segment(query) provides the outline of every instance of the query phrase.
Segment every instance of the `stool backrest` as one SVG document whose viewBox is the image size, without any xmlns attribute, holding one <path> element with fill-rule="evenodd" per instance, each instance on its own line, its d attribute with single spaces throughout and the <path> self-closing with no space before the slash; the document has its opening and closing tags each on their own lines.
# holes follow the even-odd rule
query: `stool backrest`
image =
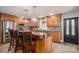
<svg viewBox="0 0 79 59">
<path fill-rule="evenodd" d="M 14 38 L 18 38 L 18 31 L 17 30 L 13 30 L 13 34 Z"/>
<path fill-rule="evenodd" d="M 12 39 L 14 37 L 13 30 L 9 30 L 9 35 Z"/>
<path fill-rule="evenodd" d="M 28 32 L 23 32 L 23 40 L 28 41 L 32 41 L 32 32 L 30 31 Z"/>
</svg>

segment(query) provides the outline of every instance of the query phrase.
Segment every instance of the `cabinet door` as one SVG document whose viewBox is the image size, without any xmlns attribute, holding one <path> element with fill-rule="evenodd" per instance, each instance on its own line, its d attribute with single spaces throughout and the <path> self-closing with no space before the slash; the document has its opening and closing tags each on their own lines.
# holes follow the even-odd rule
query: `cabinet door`
<svg viewBox="0 0 79 59">
<path fill-rule="evenodd" d="M 61 18 L 61 14 L 60 14 L 56 16 L 57 18 L 57 26 L 60 26 Z"/>
<path fill-rule="evenodd" d="M 56 42 L 60 42 L 60 32 L 52 32 L 52 41 Z"/>
<path fill-rule="evenodd" d="M 54 24 L 52 25 L 57 26 L 58 22 L 57 17 L 53 16 L 54 20 L 53 18 L 53 22 Z"/>
<path fill-rule="evenodd" d="M 57 15 L 53 16 L 54 20 L 53 18 L 53 22 L 54 24 L 52 25 L 56 26 L 60 26 L 60 22 L 61 16 L 60 15 Z"/>
<path fill-rule="evenodd" d="M 61 16 L 60 14 L 58 14 L 48 17 L 48 22 L 47 20 L 48 26 L 60 26 L 60 22 Z"/>
<path fill-rule="evenodd" d="M 53 26 L 54 21 L 53 23 L 53 17 L 52 16 L 47 18 L 48 19 L 47 22 L 48 26 Z"/>
</svg>

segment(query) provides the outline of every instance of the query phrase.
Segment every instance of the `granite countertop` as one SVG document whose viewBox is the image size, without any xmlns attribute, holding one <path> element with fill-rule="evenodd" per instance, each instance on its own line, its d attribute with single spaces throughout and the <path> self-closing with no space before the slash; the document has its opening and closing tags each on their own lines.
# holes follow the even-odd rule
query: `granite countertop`
<svg viewBox="0 0 79 59">
<path fill-rule="evenodd" d="M 62 30 L 32 30 L 35 31 L 39 31 L 50 32 L 54 32 L 57 31 L 55 32 L 60 31 Z"/>
<path fill-rule="evenodd" d="M 32 32 L 32 34 L 40 36 L 46 35 L 46 33 L 38 32 Z"/>
<path fill-rule="evenodd" d="M 40 36 L 40 38 L 45 38 L 46 40 L 47 36 L 47 33 L 41 32 L 32 32 L 32 35 Z"/>
</svg>

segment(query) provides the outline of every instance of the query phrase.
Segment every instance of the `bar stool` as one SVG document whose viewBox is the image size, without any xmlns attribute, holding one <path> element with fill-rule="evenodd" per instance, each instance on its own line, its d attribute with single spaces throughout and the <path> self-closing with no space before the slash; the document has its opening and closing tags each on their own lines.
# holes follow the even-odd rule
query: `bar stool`
<svg viewBox="0 0 79 59">
<path fill-rule="evenodd" d="M 21 45 L 19 41 L 20 41 L 19 38 L 19 32 L 16 30 L 10 30 L 10 43 L 8 51 L 11 49 L 11 46 L 14 47 L 15 52 L 14 50 L 15 54 L 17 51 L 19 47 L 20 49 L 21 47 L 22 51 L 24 51 L 23 44 L 23 40 L 21 41 L 22 45 Z"/>
<path fill-rule="evenodd" d="M 23 39 L 19 39 L 19 32 L 16 30 L 14 30 L 14 39 L 16 40 L 15 49 L 15 54 L 17 52 L 18 48 L 22 49 L 23 53 L 24 51 Z"/>
<path fill-rule="evenodd" d="M 24 52 L 27 52 L 31 51 L 32 53 L 32 32 L 30 31 L 26 31 L 28 32 L 23 32 L 23 43 L 26 43 L 27 45 L 24 44 Z M 30 46 L 30 50 L 29 48 Z M 28 51 L 26 51 L 26 50 L 27 50 Z"/>
<path fill-rule="evenodd" d="M 15 52 L 16 52 L 19 45 L 18 35 L 18 31 L 16 30 L 14 30 L 13 34 L 15 42 L 16 42 L 15 45 Z"/>
<path fill-rule="evenodd" d="M 9 30 L 9 33 L 10 43 L 8 51 L 10 51 L 11 47 L 14 47 L 14 41 L 13 30 Z"/>
</svg>

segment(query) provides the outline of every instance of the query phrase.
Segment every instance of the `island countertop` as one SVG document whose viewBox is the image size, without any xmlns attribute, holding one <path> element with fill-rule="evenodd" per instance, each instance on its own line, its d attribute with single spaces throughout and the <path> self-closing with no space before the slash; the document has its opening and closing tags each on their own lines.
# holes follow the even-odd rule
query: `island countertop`
<svg viewBox="0 0 79 59">
<path fill-rule="evenodd" d="M 43 32 L 57 32 L 62 30 L 33 30 L 31 31 Z"/>
</svg>

